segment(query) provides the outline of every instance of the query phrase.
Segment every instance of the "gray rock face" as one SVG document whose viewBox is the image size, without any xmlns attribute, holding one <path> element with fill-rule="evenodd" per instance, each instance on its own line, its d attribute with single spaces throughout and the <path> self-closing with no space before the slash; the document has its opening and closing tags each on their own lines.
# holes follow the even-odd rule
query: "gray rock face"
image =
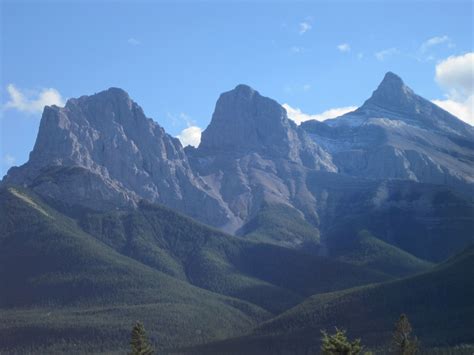
<svg viewBox="0 0 474 355">
<path fill-rule="evenodd" d="M 428 183 L 442 184 L 473 193 L 474 173 L 474 129 L 470 126 L 432 103 L 415 94 L 399 77 L 392 73 L 387 73 L 384 79 L 372 96 L 357 110 L 335 119 L 320 122 L 308 121 L 300 126 L 319 144 L 330 153 L 340 172 L 354 176 L 379 179 L 402 179 Z"/>
<path fill-rule="evenodd" d="M 308 169 L 337 172 L 329 155 L 315 143 L 287 117 L 285 109 L 275 101 L 262 96 L 256 91 L 247 86 L 239 85 L 233 90 L 222 94 L 217 103 L 210 125 L 203 133 L 200 147 L 187 150 L 192 166 L 213 190 L 214 194 L 221 196 L 223 201 L 235 217 L 234 223 L 226 229 L 233 233 L 259 211 L 263 204 L 282 204 L 302 210 L 304 214 L 314 214 L 315 205 L 311 193 L 307 190 L 305 180 Z"/>
<path fill-rule="evenodd" d="M 167 134 L 159 125 L 145 116 L 141 108 L 121 89 L 112 88 L 97 94 L 69 100 L 64 108 L 54 107 L 45 107 L 36 143 L 29 160 L 25 165 L 10 170 L 5 180 L 6 182 L 30 186 L 43 195 L 64 200 L 99 209 L 114 203 L 119 206 L 133 206 L 141 198 L 161 203 L 212 224 L 224 224 L 227 220 L 225 208 L 219 205 L 219 201 L 208 193 L 202 180 L 194 176 L 180 142 Z M 74 167 L 82 169 L 69 170 L 67 174 L 57 174 L 58 169 L 53 169 L 56 175 L 51 175 L 52 167 Z"/>
</svg>

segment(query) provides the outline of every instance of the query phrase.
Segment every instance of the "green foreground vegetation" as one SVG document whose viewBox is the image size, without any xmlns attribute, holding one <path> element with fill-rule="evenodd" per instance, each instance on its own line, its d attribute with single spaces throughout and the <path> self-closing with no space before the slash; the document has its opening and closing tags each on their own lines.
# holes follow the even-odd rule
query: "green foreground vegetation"
<svg viewBox="0 0 474 355">
<path fill-rule="evenodd" d="M 227 235 L 196 222 L 169 209 L 144 203 L 137 210 L 100 213 L 85 211 L 68 215 L 53 208 L 26 189 L 10 187 L 0 191 L 0 353 L 126 353 L 132 324 L 138 319 L 146 326 L 150 343 L 157 353 L 228 353 L 253 354 L 278 353 L 271 350 L 281 349 L 282 353 L 294 353 L 298 349 L 319 349 L 319 330 L 340 326 L 349 331 L 348 336 L 361 338 L 363 344 L 375 348 L 386 341 L 394 318 L 404 311 L 408 314 L 423 344 L 430 348 L 472 343 L 474 286 L 473 247 L 433 269 L 432 264 L 379 240 L 368 231 L 363 231 L 347 243 L 355 243 L 351 253 L 332 247 L 333 258 L 320 257 L 313 253 Z M 382 258 L 392 260 L 390 268 L 383 268 Z M 406 273 L 419 275 L 396 279 Z"/>
</svg>

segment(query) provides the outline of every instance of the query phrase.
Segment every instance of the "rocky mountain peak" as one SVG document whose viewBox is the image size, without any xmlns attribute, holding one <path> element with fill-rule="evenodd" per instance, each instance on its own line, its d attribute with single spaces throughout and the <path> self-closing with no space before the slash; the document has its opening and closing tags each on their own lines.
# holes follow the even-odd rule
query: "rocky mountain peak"
<svg viewBox="0 0 474 355">
<path fill-rule="evenodd" d="M 165 204 L 211 224 L 221 225 L 227 222 L 225 213 L 217 200 L 206 193 L 204 184 L 198 177 L 194 176 L 185 153 L 178 139 L 168 135 L 160 125 L 146 116 L 140 106 L 134 102 L 123 89 L 111 88 L 96 94 L 69 100 L 64 108 L 53 106 L 45 108 L 34 148 L 27 163 L 19 167 L 10 170 L 5 181 L 14 184 L 32 186 L 40 195 L 101 209 L 101 203 L 106 200 L 121 204 L 134 204 L 141 198 Z M 203 201 L 209 207 L 204 210 L 195 208 L 190 204 L 188 200 Z"/>
<path fill-rule="evenodd" d="M 403 88 L 405 85 L 403 81 L 400 76 L 390 71 L 385 74 L 385 75 L 382 81 L 379 85 L 378 89 L 382 89 L 388 87 L 392 88 L 399 89 Z"/>
<path fill-rule="evenodd" d="M 112 87 L 108 89 L 91 95 L 85 95 L 78 98 L 72 98 L 67 101 L 65 107 L 66 108 L 74 109 L 75 107 L 82 106 L 83 108 L 89 105 L 93 105 L 97 103 L 103 105 L 107 103 L 111 105 L 116 105 L 120 103 L 126 106 L 130 107 L 133 102 L 127 92 L 120 88 Z"/>
<path fill-rule="evenodd" d="M 288 143 L 288 130 L 292 127 L 292 123 L 288 120 L 285 109 L 277 102 L 261 95 L 255 90 L 246 85 L 238 85 L 233 90 L 223 93 L 217 101 L 211 122 L 202 135 L 200 149 L 216 149 L 228 151 L 258 151 L 276 149 Z"/>
<path fill-rule="evenodd" d="M 249 86 L 245 84 L 238 84 L 231 92 L 235 95 L 240 97 L 243 99 L 250 99 L 256 94 L 260 95 L 259 94 L 258 92 Z"/>
<path fill-rule="evenodd" d="M 397 75 L 391 72 L 387 72 L 382 81 L 369 99 L 364 103 L 363 107 L 370 108 L 377 107 L 399 111 L 404 111 L 411 110 L 417 101 L 414 93 L 409 87 L 405 85 L 402 79 Z"/>
<path fill-rule="evenodd" d="M 355 116 L 351 113 L 344 115 L 347 117 L 363 117 L 371 119 L 376 118 L 385 118 L 393 120 L 398 120 L 414 126 L 426 129 L 433 130 L 447 134 L 453 134 L 472 138 L 474 135 L 474 131 L 472 127 L 428 100 L 418 95 L 410 88 L 405 84 L 401 78 L 392 72 L 387 72 L 382 81 L 369 99 L 358 109 L 354 112 Z M 336 123 L 337 119 L 331 121 Z"/>
</svg>

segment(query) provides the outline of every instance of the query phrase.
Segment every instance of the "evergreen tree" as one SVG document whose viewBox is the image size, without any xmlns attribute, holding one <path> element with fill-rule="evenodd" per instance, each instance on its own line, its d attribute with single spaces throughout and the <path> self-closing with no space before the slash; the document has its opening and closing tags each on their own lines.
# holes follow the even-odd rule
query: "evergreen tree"
<svg viewBox="0 0 474 355">
<path fill-rule="evenodd" d="M 395 329 L 393 333 L 393 345 L 395 349 L 395 354 L 406 355 L 412 355 L 418 353 L 418 341 L 416 337 L 411 337 L 412 328 L 407 316 L 402 313 L 399 319 L 395 325 Z"/>
<path fill-rule="evenodd" d="M 134 326 L 131 333 L 131 339 L 130 343 L 131 349 L 130 355 L 153 355 L 153 350 L 148 340 L 145 329 L 142 323 L 137 321 Z"/>
<path fill-rule="evenodd" d="M 346 335 L 346 331 L 336 328 L 336 334 L 329 334 L 324 331 L 322 331 L 323 336 L 322 339 L 321 351 L 323 355 L 357 355 L 361 354 L 362 350 L 361 340 L 357 339 L 353 341 L 348 340 Z"/>
</svg>

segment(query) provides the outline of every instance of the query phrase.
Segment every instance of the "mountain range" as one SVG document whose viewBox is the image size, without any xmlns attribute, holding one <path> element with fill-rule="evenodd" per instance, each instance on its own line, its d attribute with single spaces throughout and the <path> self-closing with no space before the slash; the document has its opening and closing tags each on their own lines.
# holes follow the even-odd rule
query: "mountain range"
<svg viewBox="0 0 474 355">
<path fill-rule="evenodd" d="M 377 328 L 386 336 L 390 319 L 398 313 L 411 311 L 428 345 L 474 342 L 472 336 L 447 331 L 450 326 L 474 328 L 472 302 L 466 301 L 472 286 L 461 269 L 471 263 L 474 238 L 474 128 L 416 94 L 396 75 L 389 72 L 369 99 L 357 110 L 324 122 L 308 121 L 296 126 L 279 103 L 242 84 L 219 97 L 209 126 L 203 132 L 199 147 L 184 146 L 144 113 L 123 89 L 112 88 L 96 94 L 68 100 L 64 107 L 49 106 L 44 109 L 36 142 L 27 164 L 11 168 L 0 184 L 0 281 L 6 288 L 0 295 L 0 351 L 70 351 L 74 342 L 80 351 L 122 351 L 130 322 L 139 317 L 149 325 L 152 337 L 159 350 L 180 347 L 181 351 L 258 351 L 290 332 L 282 346 L 290 348 L 316 329 L 337 325 L 354 327 L 349 308 L 364 308 L 368 326 L 353 330 L 370 344 L 377 345 Z M 458 317 L 440 328 L 423 320 L 407 299 L 426 296 L 427 289 L 443 293 L 432 301 L 414 303 L 434 320 Z M 207 348 L 181 348 L 236 336 Z M 387 304 L 392 305 L 384 320 L 377 316 Z M 406 290 L 396 297 L 393 290 Z M 469 288 L 462 296 L 462 284 Z"/>
</svg>

